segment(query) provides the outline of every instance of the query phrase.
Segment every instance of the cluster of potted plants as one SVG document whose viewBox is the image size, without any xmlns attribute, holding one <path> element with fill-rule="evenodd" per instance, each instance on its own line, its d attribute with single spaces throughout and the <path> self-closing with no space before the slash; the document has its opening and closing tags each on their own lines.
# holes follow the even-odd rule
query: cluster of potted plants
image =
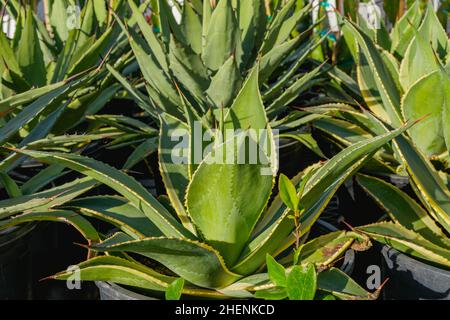
<svg viewBox="0 0 450 320">
<path fill-rule="evenodd" d="M 37 280 L 32 271 L 39 264 L 49 280 L 95 282 L 102 299 L 178 299 L 182 298 L 300 300 L 360 299 L 401 298 L 448 299 L 450 295 L 450 192 L 449 188 L 450 106 L 450 43 L 441 18 L 445 5 L 437 12 L 429 1 L 387 1 L 385 17 L 376 28 L 358 13 L 358 6 L 344 1 L 331 10 L 329 1 L 193 0 L 176 1 L 160 0 L 65 1 L 43 1 L 43 15 L 30 3 L 2 1 L 2 10 L 17 22 L 12 38 L 0 31 L 0 299 L 32 298 Z M 55 254 L 44 260 L 35 252 L 50 247 L 48 233 L 57 235 L 65 252 L 82 251 L 85 260 L 74 253 L 68 264 L 55 274 Z M 358 258 L 369 249 L 384 271 L 377 286 L 369 289 L 355 270 L 365 262 Z M 72 226 L 83 238 L 70 237 L 66 230 L 51 229 L 48 223 L 59 222 Z M 342 192 L 354 197 L 350 205 L 329 209 Z M 364 223 L 353 224 L 354 214 Z M 389 277 L 385 289 L 381 283 Z"/>
</svg>

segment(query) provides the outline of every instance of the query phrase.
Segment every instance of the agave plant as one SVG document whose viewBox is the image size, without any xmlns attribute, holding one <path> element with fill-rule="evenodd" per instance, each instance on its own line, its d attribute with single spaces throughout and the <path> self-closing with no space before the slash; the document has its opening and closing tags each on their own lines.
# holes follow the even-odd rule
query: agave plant
<svg viewBox="0 0 450 320">
<path fill-rule="evenodd" d="M 106 1 L 85 1 L 81 9 L 69 1 L 57 1 L 47 8 L 45 19 L 41 19 L 29 4 L 25 5 L 20 1 L 2 1 L 3 8 L 16 22 L 16 28 L 12 40 L 0 31 L 0 146 L 27 148 L 48 148 L 68 151 L 82 148 L 93 141 L 110 137 L 119 136 L 124 130 L 103 130 L 89 135 L 75 134 L 77 126 L 88 116 L 96 113 L 111 99 L 117 94 L 121 87 L 103 66 L 110 59 L 116 60 L 114 65 L 119 71 L 130 65 L 133 59 L 126 38 L 119 27 L 113 23 L 112 15 L 107 12 Z M 0 153 L 0 171 L 3 178 L 0 188 L 5 189 L 10 197 L 18 196 L 22 181 L 26 182 L 30 178 L 31 171 L 19 178 L 15 170 L 24 163 L 24 156 L 2 149 Z M 50 182 L 63 174 L 63 168 L 54 166 L 37 175 L 38 180 Z M 110 9 L 125 14 L 123 1 L 112 1 Z M 60 136 L 69 132 L 73 129 L 71 136 Z M 26 193 L 28 184 L 24 183 Z"/>
<path fill-rule="evenodd" d="M 392 44 L 389 52 L 368 33 L 347 19 L 344 24 L 344 34 L 356 60 L 357 82 L 344 75 L 340 82 L 351 96 L 356 108 L 349 104 L 338 103 L 319 106 L 308 110 L 325 116 L 315 122 L 316 127 L 326 132 L 342 145 L 347 145 L 368 136 L 383 132 L 383 125 L 379 125 L 378 120 L 389 126 L 396 127 L 401 126 L 406 120 L 427 117 L 424 121 L 408 131 L 409 137 L 421 152 L 434 161 L 440 162 L 439 167 L 447 168 L 448 147 L 446 114 L 448 107 L 447 103 L 450 83 L 448 77 L 448 63 L 450 52 L 448 39 L 431 5 L 422 15 L 417 2 L 397 24 L 391 34 Z M 386 148 L 376 157 L 378 169 L 388 173 L 401 172 L 403 163 L 394 148 Z M 412 27 L 398 40 L 400 29 L 405 29 L 408 21 L 416 23 L 417 31 Z M 335 74 L 336 81 L 339 75 Z"/>
<path fill-rule="evenodd" d="M 69 1 L 56 1 L 49 7 L 44 22 L 37 14 L 30 5 L 24 5 L 19 1 L 2 1 L 5 9 L 16 22 L 16 29 L 12 39 L 8 39 L 4 32 L 0 33 L 0 70 L 1 74 L 0 105 L 0 117 L 7 120 L 17 114 L 19 110 L 45 94 L 63 87 L 69 79 L 85 72 L 101 67 L 105 60 L 112 59 L 117 62 L 113 64 L 121 71 L 130 61 L 130 53 L 127 54 L 128 44 L 119 27 L 109 18 L 105 1 L 91 1 L 85 1 L 81 9 Z M 63 133 L 81 122 L 84 115 L 97 113 L 121 88 L 107 70 L 101 70 L 83 88 L 79 88 L 66 108 L 61 113 L 59 121 L 53 128 L 54 132 Z M 123 1 L 113 1 L 111 9 L 124 13 Z"/>
<path fill-rule="evenodd" d="M 198 146 L 195 142 L 195 122 L 200 123 L 203 131 L 211 129 L 184 103 L 183 121 L 167 113 L 160 113 L 159 164 L 168 197 L 161 197 L 159 201 L 139 183 L 126 173 L 96 160 L 81 155 L 21 149 L 13 149 L 18 153 L 32 157 L 40 161 L 67 167 L 115 190 L 119 195 L 82 198 L 49 207 L 42 213 L 37 209 L 17 216 L 6 213 L 10 218 L 1 223 L 3 229 L 36 218 L 54 220 L 78 219 L 84 216 L 102 219 L 121 230 L 105 240 L 84 219 L 75 226 L 90 240 L 88 247 L 91 252 L 108 253 L 79 263 L 81 279 L 107 281 L 153 291 L 165 291 L 178 276 L 186 281 L 183 294 L 207 297 L 250 297 L 258 291 L 275 288 L 267 274 L 259 274 L 265 267 L 267 254 L 276 257 L 287 250 L 299 237 L 303 246 L 296 262 L 314 264 L 319 272 L 317 288 L 341 298 L 373 298 L 332 264 L 350 245 L 367 240 L 356 233 L 340 231 L 306 242 L 306 236 L 339 186 L 371 157 L 373 153 L 389 141 L 408 129 L 409 125 L 350 146 L 332 159 L 301 172 L 293 181 L 296 186 L 304 184 L 299 192 L 302 214 L 298 217 L 299 229 L 291 218 L 291 212 L 278 195 L 270 202 L 277 166 L 275 141 L 259 90 L 258 68 L 254 67 L 227 113 L 222 116 L 218 129 L 209 134 L 213 144 L 200 145 L 200 159 L 195 160 Z M 213 161 L 224 157 L 229 150 L 240 150 L 235 143 L 248 129 L 263 130 L 264 147 L 256 163 L 237 163 L 237 152 L 233 154 L 231 163 Z M 164 272 L 139 257 L 149 258 L 171 271 Z M 56 279 L 67 279 L 71 272 L 63 272 L 52 277 Z M 223 138 L 227 128 L 241 133 Z M 176 155 L 182 154 L 183 161 L 173 161 L 174 149 Z M 180 145 L 174 137 L 181 137 L 189 143 Z M 244 143 L 243 150 L 250 153 L 250 146 Z M 257 139 L 250 134 L 245 141 Z"/>
<path fill-rule="evenodd" d="M 323 117 L 315 122 L 316 127 L 324 131 L 342 147 L 402 125 L 408 119 L 425 118 L 422 122 L 394 141 L 392 145 L 379 152 L 364 169 L 366 173 L 382 176 L 395 173 L 410 177 L 411 185 L 424 206 L 425 210 L 406 194 L 378 179 L 362 175 L 358 180 L 361 184 L 387 211 L 395 223 L 382 223 L 360 228 L 367 234 L 400 250 L 442 266 L 448 267 L 448 238 L 445 233 L 449 231 L 449 218 L 450 212 L 448 205 L 450 198 L 448 179 L 448 119 L 450 84 L 448 65 L 450 54 L 448 38 L 431 6 L 422 14 L 419 4 L 415 3 L 398 23 L 391 34 L 390 47 L 383 47 L 389 42 L 380 43 L 373 34 L 369 34 L 350 21 L 344 21 L 344 34 L 353 49 L 353 53 L 357 62 L 357 83 L 346 78 L 346 83 L 360 90 L 362 96 L 355 98 L 361 102 L 359 110 L 349 105 L 339 104 L 320 106 L 310 110 L 319 114 Z"/>
<path fill-rule="evenodd" d="M 144 78 L 144 83 L 149 99 L 133 87 L 143 83 L 139 80 L 134 82 L 134 86 L 129 85 L 119 73 L 114 73 L 138 103 L 148 105 L 146 110 L 157 118 L 158 109 L 178 118 L 183 113 L 179 90 L 186 97 L 189 106 L 212 127 L 219 121 L 221 109 L 226 113 L 248 73 L 256 64 L 260 65 L 259 81 L 263 99 L 270 120 L 275 120 L 287 110 L 289 104 L 315 83 L 321 69 L 304 63 L 319 42 L 305 37 L 310 34 L 311 28 L 300 34 L 295 35 L 297 24 L 306 17 L 312 6 L 296 7 L 296 1 L 292 0 L 285 4 L 279 3 L 269 22 L 263 1 L 241 1 L 221 0 L 216 2 L 206 1 L 185 1 L 180 10 L 182 17 L 178 24 L 166 1 L 159 0 L 159 19 L 161 27 L 156 33 L 155 28 L 151 28 L 142 14 L 143 7 L 138 8 L 133 0 L 128 2 L 133 15 L 123 27 L 128 33 L 130 43 Z M 142 36 L 131 27 L 137 24 Z"/>
</svg>

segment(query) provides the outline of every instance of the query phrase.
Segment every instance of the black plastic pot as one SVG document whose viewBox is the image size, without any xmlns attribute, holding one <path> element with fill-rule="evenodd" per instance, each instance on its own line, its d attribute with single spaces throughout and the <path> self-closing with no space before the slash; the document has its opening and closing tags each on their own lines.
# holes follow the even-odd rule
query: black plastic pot
<svg viewBox="0 0 450 320">
<path fill-rule="evenodd" d="M 450 300 L 450 271 L 445 270 L 435 267 L 414 259 L 388 246 L 383 246 L 381 250 L 383 258 L 383 270 L 384 276 L 389 278 L 389 280 L 384 290 L 384 299 L 419 300 Z"/>
<path fill-rule="evenodd" d="M 5 300 L 28 299 L 32 298 L 31 259 L 31 253 L 28 239 L 30 231 L 32 231 L 35 225 L 33 224 L 28 224 L 23 226 L 11 228 L 0 232 L 0 300 Z"/>
<path fill-rule="evenodd" d="M 139 294 L 129 290 L 114 283 L 109 282 L 97 281 L 96 284 L 99 290 L 100 294 L 100 299 L 103 300 L 158 300 L 158 299 Z"/>
</svg>

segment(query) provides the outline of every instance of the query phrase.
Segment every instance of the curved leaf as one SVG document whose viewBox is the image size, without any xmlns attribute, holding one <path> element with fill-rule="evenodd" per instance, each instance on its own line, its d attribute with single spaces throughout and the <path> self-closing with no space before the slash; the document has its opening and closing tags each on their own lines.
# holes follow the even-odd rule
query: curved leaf
<svg viewBox="0 0 450 320">
<path fill-rule="evenodd" d="M 121 251 L 137 253 L 155 260 L 159 262 L 183 278 L 192 283 L 201 287 L 210 288 L 222 288 L 234 282 L 242 276 L 233 273 L 228 270 L 218 252 L 206 245 L 198 242 L 185 239 L 163 238 L 148 238 L 144 239 L 103 246 L 102 244 L 96 245 L 91 249 L 104 252 L 119 252 Z"/>
</svg>

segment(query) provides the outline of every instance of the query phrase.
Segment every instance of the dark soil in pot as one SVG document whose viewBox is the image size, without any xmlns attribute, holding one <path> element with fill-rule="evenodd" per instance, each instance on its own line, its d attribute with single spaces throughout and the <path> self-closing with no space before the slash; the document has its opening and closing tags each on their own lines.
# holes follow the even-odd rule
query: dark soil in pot
<svg viewBox="0 0 450 320">
<path fill-rule="evenodd" d="M 19 299 L 28 299 L 32 298 L 31 259 L 31 252 L 29 244 L 30 233 L 36 225 L 28 224 L 22 226 L 0 231 L 0 300 Z"/>
<path fill-rule="evenodd" d="M 444 270 L 412 258 L 388 246 L 383 246 L 381 252 L 383 259 L 383 272 L 384 276 L 390 278 L 383 291 L 384 299 L 421 300 L 450 300 L 450 270 Z"/>
</svg>

